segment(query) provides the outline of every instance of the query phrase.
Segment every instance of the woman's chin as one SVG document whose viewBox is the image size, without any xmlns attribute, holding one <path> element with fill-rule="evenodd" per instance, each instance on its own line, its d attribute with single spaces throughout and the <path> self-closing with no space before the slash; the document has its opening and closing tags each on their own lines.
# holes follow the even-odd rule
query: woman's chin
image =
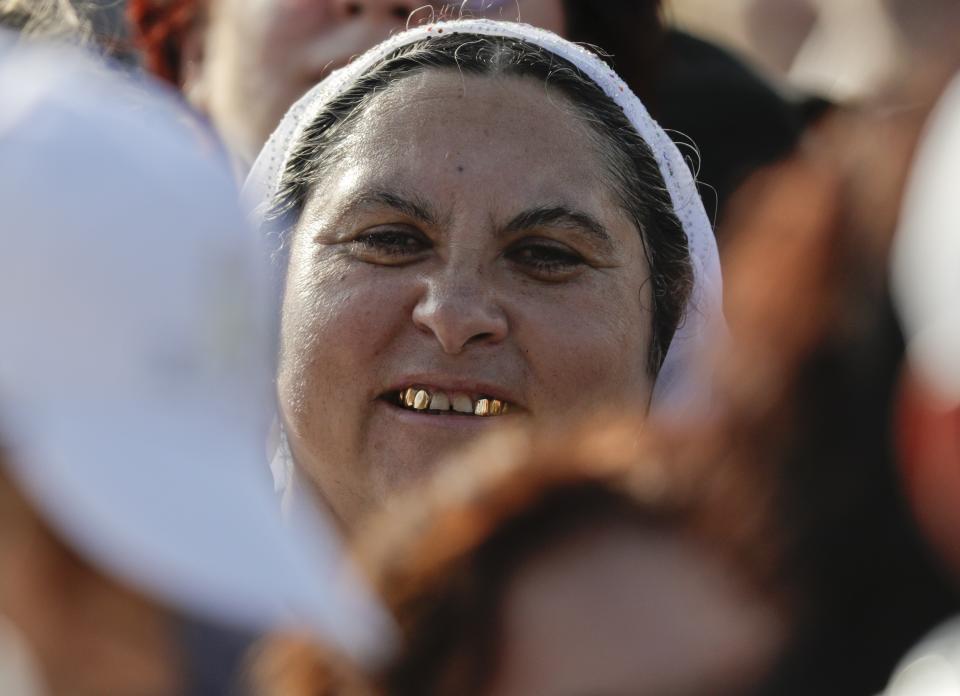
<svg viewBox="0 0 960 696">
<path fill-rule="evenodd" d="M 509 416 L 488 417 L 449 413 L 441 414 L 412 411 L 381 401 L 376 407 L 377 411 L 370 427 L 368 445 L 378 461 L 376 474 L 387 494 L 399 487 L 408 485 L 423 478 L 436 467 L 438 462 L 483 434 L 514 418 Z"/>
</svg>

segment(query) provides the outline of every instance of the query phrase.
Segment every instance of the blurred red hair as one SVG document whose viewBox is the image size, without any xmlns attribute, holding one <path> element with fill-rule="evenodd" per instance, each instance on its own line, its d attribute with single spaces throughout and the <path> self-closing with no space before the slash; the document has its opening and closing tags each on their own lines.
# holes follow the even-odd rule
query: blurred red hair
<svg viewBox="0 0 960 696">
<path fill-rule="evenodd" d="M 143 52 L 144 64 L 151 73 L 177 86 L 182 83 L 182 52 L 185 35 L 198 19 L 202 11 L 201 0 L 129 0 L 127 12 L 133 34 L 135 45 Z"/>
</svg>

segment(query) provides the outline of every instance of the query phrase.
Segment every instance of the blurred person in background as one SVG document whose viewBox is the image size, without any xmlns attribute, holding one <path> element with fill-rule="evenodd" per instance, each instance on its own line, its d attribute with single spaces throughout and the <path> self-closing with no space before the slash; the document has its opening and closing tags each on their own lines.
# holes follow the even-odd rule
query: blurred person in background
<svg viewBox="0 0 960 696">
<path fill-rule="evenodd" d="M 302 479 L 348 530 L 396 489 L 428 474 L 440 456 L 513 418 L 555 424 L 619 403 L 660 414 L 682 409 L 702 396 L 701 386 L 688 378 L 688 364 L 721 324 L 719 267 L 713 231 L 679 151 L 622 82 L 596 54 L 541 29 L 510 22 L 466 20 L 431 24 L 397 35 L 316 87 L 291 109 L 259 157 L 244 190 L 273 246 L 278 294 L 283 299 L 278 396 L 286 443 L 277 454 L 277 476 L 286 491 L 295 495 Z"/>
<path fill-rule="evenodd" d="M 762 58 L 761 65 L 776 76 L 786 80 L 792 67 L 803 47 L 814 30 L 820 17 L 820 9 L 814 0 L 753 0 L 746 5 L 745 18 L 746 32 L 757 48 L 757 55 Z"/>
<path fill-rule="evenodd" d="M 848 0 L 841 2 L 826 0 L 729 0 L 719 3 L 708 0 L 666 0 L 670 20 L 676 25 L 717 42 L 735 52 L 790 94 L 798 95 L 811 94 L 822 98 L 810 104 L 823 108 L 824 98 L 835 105 L 870 97 L 897 72 L 901 49 L 884 0 Z"/>
<path fill-rule="evenodd" d="M 762 512 L 770 503 L 761 488 L 731 472 L 708 468 L 697 471 L 666 467 L 658 456 L 645 456 L 635 421 L 621 417 L 593 421 L 561 436 L 554 432 L 533 437 L 516 432 L 495 437 L 452 462 L 427 485 L 394 501 L 356 537 L 355 556 L 396 616 L 403 636 L 398 654 L 364 680 L 348 663 L 291 642 L 273 641 L 261 650 L 256 667 L 263 696 L 560 696 L 590 694 L 723 696 L 754 694 L 775 662 L 787 621 L 786 592 L 777 575 L 777 537 Z"/>
<path fill-rule="evenodd" d="M 141 47 L 147 69 L 181 89 L 188 102 L 208 117 L 236 159 L 239 170 L 244 174 L 285 112 L 301 95 L 335 69 L 407 25 L 412 12 L 426 3 L 408 0 L 129 0 L 129 13 L 135 42 Z"/>
<path fill-rule="evenodd" d="M 905 349 L 902 325 L 894 309 L 888 275 L 891 245 L 901 212 L 904 188 L 924 125 L 943 88 L 943 69 L 918 72 L 859 109 L 846 109 L 824 123 L 792 160 L 749 181 L 730 218 L 725 263 L 725 309 L 730 331 L 730 346 L 716 353 L 716 438 L 722 446 L 687 455 L 726 465 L 771 469 L 780 482 L 780 516 L 787 535 L 787 566 L 798 585 L 798 626 L 774 694 L 873 694 L 881 691 L 896 663 L 923 635 L 960 610 L 960 593 L 948 571 L 950 554 L 942 554 L 912 510 L 910 477 L 904 478 L 895 444 Z M 938 230 L 956 232 L 945 215 L 937 219 Z M 921 517 L 938 514 L 926 502 Z M 956 56 L 946 53 L 941 60 L 948 65 Z M 933 254 L 949 252 L 946 241 Z M 946 178 L 939 185 L 954 192 Z"/>
<path fill-rule="evenodd" d="M 359 587 L 341 587 L 341 566 L 330 542 L 314 530 L 283 522 L 262 458 L 273 364 L 266 263 L 261 241 L 245 224 L 229 169 L 173 98 L 133 83 L 74 49 L 28 44 L 0 32 L 0 209 L 3 215 L 0 278 L 0 689 L 5 695 L 204 694 L 228 692 L 235 662 L 254 634 L 288 625 L 328 638 L 361 657 L 389 633 L 389 624 L 371 625 L 380 614 Z"/>
<path fill-rule="evenodd" d="M 0 26 L 13 31 L 23 38 L 61 41 L 77 45 L 129 67 L 136 63 L 136 58 L 129 45 L 129 40 L 125 35 L 122 11 L 124 4 L 109 0 L 0 0 Z"/>
</svg>

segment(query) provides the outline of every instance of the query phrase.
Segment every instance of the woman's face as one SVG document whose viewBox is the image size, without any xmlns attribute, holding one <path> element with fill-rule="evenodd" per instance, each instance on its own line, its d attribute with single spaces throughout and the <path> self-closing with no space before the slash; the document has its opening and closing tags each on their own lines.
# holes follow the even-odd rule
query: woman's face
<svg viewBox="0 0 960 696">
<path fill-rule="evenodd" d="M 210 117 L 234 154 L 250 163 L 293 102 L 333 70 L 405 27 L 425 21 L 444 9 L 452 16 L 477 16 L 525 22 L 561 33 L 565 30 L 562 0 L 469 0 L 465 6 L 463 2 L 405 0 L 211 0 L 209 21 L 187 43 L 183 88 L 189 99 Z"/>
<path fill-rule="evenodd" d="M 194 47 L 186 52 L 184 90 L 190 100 L 209 115 L 231 149 L 244 160 L 252 161 L 289 106 L 300 96 L 334 69 L 405 27 L 412 12 L 425 3 L 413 0 L 211 0 L 209 21 L 189 43 Z M 429 17 L 429 11 L 417 14 Z"/>
<path fill-rule="evenodd" d="M 441 455 L 508 419 L 555 422 L 623 404 L 644 407 L 649 402 L 651 380 L 646 369 L 651 321 L 648 270 L 640 234 L 617 203 L 592 135 L 567 100 L 533 79 L 464 76 L 454 71 L 430 71 L 399 81 L 373 99 L 354 126 L 308 200 L 293 237 L 282 320 L 279 396 L 293 455 L 340 519 L 348 526 L 398 486 L 423 475 Z"/>
</svg>

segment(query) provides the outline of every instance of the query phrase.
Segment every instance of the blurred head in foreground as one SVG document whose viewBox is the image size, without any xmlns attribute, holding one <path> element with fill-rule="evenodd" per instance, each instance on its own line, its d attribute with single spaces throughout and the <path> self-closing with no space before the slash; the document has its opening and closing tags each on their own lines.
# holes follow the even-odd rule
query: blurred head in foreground
<svg viewBox="0 0 960 696">
<path fill-rule="evenodd" d="M 559 438 L 531 438 L 516 432 L 501 434 L 443 470 L 427 488 L 396 501 L 358 537 L 357 555 L 399 622 L 404 642 L 399 654 L 364 687 L 336 661 L 280 644 L 267 649 L 260 667 L 273 678 L 266 693 L 286 696 L 377 693 L 393 696 L 493 696 L 601 694 L 747 694 L 777 653 L 783 625 L 782 598 L 773 581 L 772 530 L 764 527 L 765 540 L 757 536 L 762 500 L 738 477 L 676 471 L 640 451 L 635 427 L 622 424 L 590 427 Z"/>
<path fill-rule="evenodd" d="M 316 583 L 334 562 L 314 555 L 310 549 L 331 548 L 302 528 L 283 526 L 263 459 L 264 430 L 269 418 L 272 344 L 264 264 L 258 236 L 244 224 L 229 171 L 210 142 L 172 99 L 144 85 L 136 85 L 71 49 L 21 45 L 0 34 L 0 270 L 0 441 L 3 447 L 0 493 L 0 611 L 25 639 L 53 693 L 188 693 L 192 684 L 177 683 L 189 666 L 177 653 L 176 617 L 187 615 L 242 631 L 265 631 L 293 621 L 318 634 L 335 625 L 349 652 L 364 651 L 364 602 Z"/>
</svg>

